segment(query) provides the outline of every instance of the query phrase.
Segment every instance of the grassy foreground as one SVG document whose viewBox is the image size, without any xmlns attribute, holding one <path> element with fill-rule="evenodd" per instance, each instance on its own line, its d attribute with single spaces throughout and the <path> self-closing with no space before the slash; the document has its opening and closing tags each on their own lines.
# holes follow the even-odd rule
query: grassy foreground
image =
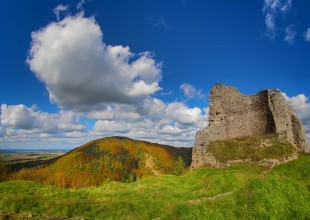
<svg viewBox="0 0 310 220">
<path fill-rule="evenodd" d="M 299 159 L 279 166 L 271 170 L 254 165 L 244 164 L 224 169 L 213 169 L 206 167 L 188 171 L 182 176 L 167 175 L 140 180 L 132 183 L 108 182 L 98 187 L 75 189 L 64 189 L 28 181 L 14 181 L 0 183 L 0 210 L 27 213 L 74 217 L 87 217 L 97 219 L 152 219 L 156 218 L 165 219 L 310 219 L 310 155 L 300 155 Z"/>
</svg>

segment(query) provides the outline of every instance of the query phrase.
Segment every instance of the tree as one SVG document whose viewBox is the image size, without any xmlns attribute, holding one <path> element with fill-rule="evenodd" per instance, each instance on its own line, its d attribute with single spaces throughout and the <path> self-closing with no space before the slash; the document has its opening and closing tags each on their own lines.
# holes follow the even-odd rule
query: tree
<svg viewBox="0 0 310 220">
<path fill-rule="evenodd" d="M 0 182 L 5 180 L 6 177 L 8 173 L 8 171 L 4 161 L 4 157 L 1 153 L 0 156 Z"/>
<path fill-rule="evenodd" d="M 173 174 L 178 176 L 182 174 L 184 172 L 185 168 L 185 163 L 182 157 L 180 155 L 176 161 L 175 161 Z"/>
</svg>

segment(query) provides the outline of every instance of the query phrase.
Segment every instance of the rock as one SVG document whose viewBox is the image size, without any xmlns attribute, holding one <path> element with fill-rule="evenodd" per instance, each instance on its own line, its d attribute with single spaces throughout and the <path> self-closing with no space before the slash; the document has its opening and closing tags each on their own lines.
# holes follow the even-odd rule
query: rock
<svg viewBox="0 0 310 220">
<path fill-rule="evenodd" d="M 219 164 L 213 156 L 208 153 L 208 144 L 211 142 L 246 137 L 258 136 L 272 134 L 276 135 L 280 140 L 287 141 L 294 145 L 298 152 L 310 152 L 310 147 L 301 122 L 291 106 L 286 103 L 284 98 L 279 90 L 263 90 L 255 95 L 243 95 L 235 88 L 219 83 L 212 87 L 209 99 L 210 108 L 209 115 L 209 125 L 196 133 L 196 139 L 195 146 L 192 153 L 192 167 L 198 167 L 207 165 L 214 167 L 225 166 L 225 164 Z"/>
</svg>

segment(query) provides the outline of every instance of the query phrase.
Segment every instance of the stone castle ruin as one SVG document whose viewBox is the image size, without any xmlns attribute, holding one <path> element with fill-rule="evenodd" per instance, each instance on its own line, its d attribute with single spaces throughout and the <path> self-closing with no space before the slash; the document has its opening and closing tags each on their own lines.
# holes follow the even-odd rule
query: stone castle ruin
<svg viewBox="0 0 310 220">
<path fill-rule="evenodd" d="M 210 155 L 208 155 L 208 144 L 211 142 L 237 138 L 274 134 L 281 140 L 289 141 L 296 148 L 298 152 L 309 152 L 310 148 L 301 122 L 291 106 L 286 103 L 283 96 L 279 90 L 263 90 L 256 94 L 248 96 L 240 93 L 236 88 L 224 85 L 219 83 L 212 87 L 209 99 L 210 108 L 209 115 L 209 125 L 205 128 L 197 132 L 195 146 L 192 155 L 192 167 L 198 167 L 210 164 Z"/>
</svg>

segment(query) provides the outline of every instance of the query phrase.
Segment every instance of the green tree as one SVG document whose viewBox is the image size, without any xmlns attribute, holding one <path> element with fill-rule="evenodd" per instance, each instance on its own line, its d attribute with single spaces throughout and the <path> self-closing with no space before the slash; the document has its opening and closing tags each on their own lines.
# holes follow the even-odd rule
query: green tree
<svg viewBox="0 0 310 220">
<path fill-rule="evenodd" d="M 6 177 L 8 173 L 8 171 L 4 161 L 4 157 L 1 153 L 0 156 L 0 182 L 5 180 Z"/>
<path fill-rule="evenodd" d="M 176 161 L 175 161 L 173 174 L 178 176 L 182 174 L 184 172 L 185 168 L 185 163 L 182 157 L 180 155 Z"/>
</svg>

